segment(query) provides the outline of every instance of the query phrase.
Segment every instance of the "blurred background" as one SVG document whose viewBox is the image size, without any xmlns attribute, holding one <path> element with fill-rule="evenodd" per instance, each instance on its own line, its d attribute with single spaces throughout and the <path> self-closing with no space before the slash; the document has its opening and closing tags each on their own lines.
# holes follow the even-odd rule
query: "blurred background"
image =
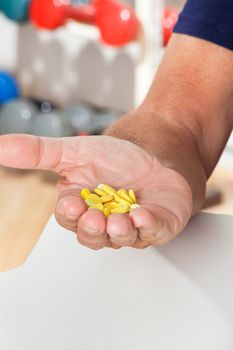
<svg viewBox="0 0 233 350">
<path fill-rule="evenodd" d="M 185 1 L 181 0 L 140 0 L 119 2 L 108 0 L 106 6 L 86 0 L 0 0 L 0 134 L 13 133 L 26 133 L 52 137 L 99 134 L 120 116 L 138 105 L 145 95 L 163 55 L 180 11 Z M 19 228 L 22 221 L 30 218 L 35 229 L 35 221 L 40 231 L 53 210 L 56 194 L 54 177 L 47 174 L 13 171 L 1 169 L 1 191 L 0 208 L 2 215 L 2 222 L 0 226 L 0 236 L 10 229 Z M 209 183 L 208 200 L 209 211 L 229 214 L 233 212 L 233 142 L 230 140 L 216 170 Z"/>
</svg>

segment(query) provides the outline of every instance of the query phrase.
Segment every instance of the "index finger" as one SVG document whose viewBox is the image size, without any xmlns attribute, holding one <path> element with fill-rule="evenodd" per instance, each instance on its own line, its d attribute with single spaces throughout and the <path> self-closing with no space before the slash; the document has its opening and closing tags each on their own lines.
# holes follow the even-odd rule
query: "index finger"
<svg viewBox="0 0 233 350">
<path fill-rule="evenodd" d="M 59 166 L 60 165 L 63 151 L 63 143 L 62 139 L 48 138 L 34 136 L 30 135 L 14 134 L 10 134 L 6 135 L 0 136 L 0 165 L 8 167 L 16 168 L 21 169 L 32 169 L 51 170 L 56 171 Z"/>
</svg>

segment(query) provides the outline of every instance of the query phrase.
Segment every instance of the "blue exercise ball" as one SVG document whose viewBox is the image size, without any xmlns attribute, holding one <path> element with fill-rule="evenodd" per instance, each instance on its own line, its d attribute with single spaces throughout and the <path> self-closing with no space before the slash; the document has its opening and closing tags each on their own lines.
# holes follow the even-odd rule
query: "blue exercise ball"
<svg viewBox="0 0 233 350">
<path fill-rule="evenodd" d="M 0 104 L 5 103 L 11 100 L 18 98 L 20 95 L 20 89 L 16 80 L 11 74 L 3 71 L 0 71 Z"/>
<path fill-rule="evenodd" d="M 0 0 L 0 10 L 4 13 L 6 17 L 14 21 L 19 22 L 23 22 L 27 20 L 28 18 L 28 14 L 29 0 Z"/>
</svg>

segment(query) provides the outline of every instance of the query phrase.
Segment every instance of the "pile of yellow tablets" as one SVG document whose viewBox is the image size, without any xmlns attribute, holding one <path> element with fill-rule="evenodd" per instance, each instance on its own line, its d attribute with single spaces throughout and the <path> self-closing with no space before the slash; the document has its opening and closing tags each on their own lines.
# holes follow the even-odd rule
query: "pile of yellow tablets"
<svg viewBox="0 0 233 350">
<path fill-rule="evenodd" d="M 107 217 L 114 213 L 118 213 L 123 214 L 128 213 L 132 210 L 141 207 L 137 204 L 137 200 L 134 191 L 131 189 L 127 190 L 123 189 L 117 190 L 110 186 L 105 184 L 100 184 L 94 189 L 93 193 L 87 188 L 82 189 L 81 194 L 82 197 L 89 208 L 94 209 L 100 210 Z"/>
</svg>

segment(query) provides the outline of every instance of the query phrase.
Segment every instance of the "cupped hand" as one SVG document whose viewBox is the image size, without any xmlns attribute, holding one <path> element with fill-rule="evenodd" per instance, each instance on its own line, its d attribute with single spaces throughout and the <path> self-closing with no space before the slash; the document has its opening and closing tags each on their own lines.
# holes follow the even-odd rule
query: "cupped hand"
<svg viewBox="0 0 233 350">
<path fill-rule="evenodd" d="M 27 135 L 5 135 L 0 137 L 0 164 L 4 166 L 25 169 L 33 169 L 52 170 L 61 176 L 58 185 L 58 199 L 55 212 L 58 223 L 77 234 L 77 238 L 80 243 L 92 249 L 100 249 L 104 247 L 119 248 L 125 246 L 129 246 L 137 248 L 144 248 L 150 245 L 164 245 L 177 235 L 186 225 L 191 216 L 192 210 L 192 195 L 190 187 L 186 180 L 177 172 L 164 166 L 152 155 L 133 143 L 108 136 L 97 136 L 62 138 L 57 139 L 36 137 Z M 80 194 L 82 188 L 94 189 L 99 183 L 105 183 L 117 188 L 134 189 L 140 207 L 133 210 L 128 214 L 112 214 L 107 218 L 98 210 L 88 209 Z"/>
</svg>

